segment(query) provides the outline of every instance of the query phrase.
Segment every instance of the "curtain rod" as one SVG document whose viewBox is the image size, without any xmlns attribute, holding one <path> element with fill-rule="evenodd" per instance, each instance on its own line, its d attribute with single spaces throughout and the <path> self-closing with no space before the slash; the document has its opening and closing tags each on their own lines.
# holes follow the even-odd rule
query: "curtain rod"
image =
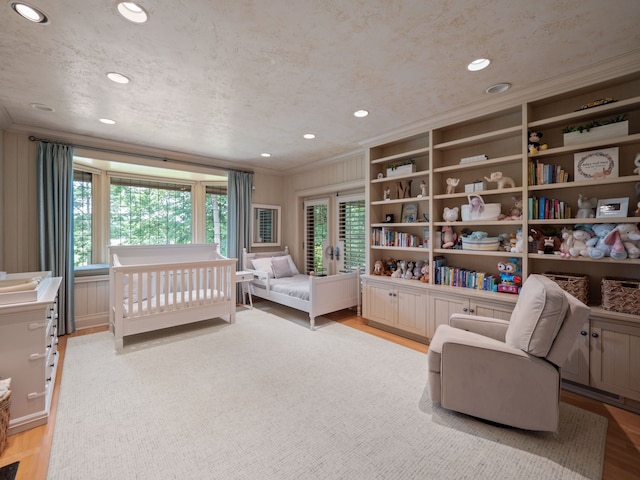
<svg viewBox="0 0 640 480">
<path fill-rule="evenodd" d="M 254 174 L 254 171 L 250 170 L 233 169 L 233 168 L 208 165 L 195 162 L 174 159 L 146 154 L 128 152 L 117 150 L 70 143 L 54 141 L 33 136 L 29 136 L 28 139 L 33 142 L 37 141 L 45 143 L 54 143 L 71 146 L 84 149 L 104 152 L 149 159 L 158 160 L 168 163 L 174 163 L 193 166 L 218 169 L 219 170 Z"/>
</svg>

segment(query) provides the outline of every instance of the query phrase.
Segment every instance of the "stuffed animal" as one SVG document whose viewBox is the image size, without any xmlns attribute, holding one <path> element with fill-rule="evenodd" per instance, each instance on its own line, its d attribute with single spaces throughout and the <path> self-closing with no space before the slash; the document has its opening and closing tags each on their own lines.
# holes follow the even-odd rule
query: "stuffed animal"
<svg viewBox="0 0 640 480">
<path fill-rule="evenodd" d="M 605 244 L 611 247 L 610 256 L 617 260 L 623 260 L 627 258 L 635 259 L 640 257 L 640 249 L 637 244 L 640 240 L 640 232 L 635 224 L 618 224 L 612 231 L 607 234 L 604 240 Z"/>
<path fill-rule="evenodd" d="M 640 153 L 638 153 L 635 158 L 634 163 L 636 167 L 633 172 L 635 174 L 640 175 Z"/>
<path fill-rule="evenodd" d="M 501 189 L 511 187 L 515 187 L 515 183 L 513 179 L 509 177 L 503 176 L 502 172 L 492 172 L 490 177 L 484 177 L 487 182 L 497 183 L 497 189 Z"/>
<path fill-rule="evenodd" d="M 537 244 L 537 254 L 551 254 L 560 255 L 560 246 L 562 242 L 562 239 L 556 235 L 551 235 L 547 234 L 541 230 L 532 228 L 530 232 L 532 237 L 536 240 Z"/>
<path fill-rule="evenodd" d="M 442 248 L 449 248 L 453 247 L 456 243 L 457 239 L 457 234 L 454 232 L 452 227 L 446 225 L 442 227 Z"/>
<path fill-rule="evenodd" d="M 372 274 L 375 275 L 383 275 L 384 273 L 384 265 L 382 261 L 380 260 L 376 260 L 374 264 L 374 268 Z"/>
<path fill-rule="evenodd" d="M 429 281 L 429 267 L 428 263 L 426 263 L 422 266 L 421 271 L 421 275 L 419 279 L 422 283 L 428 283 Z"/>
<path fill-rule="evenodd" d="M 459 209 L 460 208 L 456 207 L 451 208 L 445 207 L 443 213 L 443 217 L 444 221 L 451 222 L 457 221 L 458 219 Z"/>
<path fill-rule="evenodd" d="M 600 259 L 611 254 L 610 253 L 611 247 L 605 244 L 604 239 L 615 227 L 613 224 L 593 224 L 592 228 L 594 235 L 591 239 L 587 241 L 588 253 L 591 259 Z"/>
<path fill-rule="evenodd" d="M 595 210 L 597 206 L 598 199 L 594 197 L 590 199 L 579 194 L 578 197 L 578 206 L 579 208 L 576 215 L 576 218 L 595 218 Z"/>
<path fill-rule="evenodd" d="M 446 179 L 447 188 L 446 191 L 447 194 L 451 194 L 455 193 L 455 188 L 459 183 L 460 179 L 458 178 L 451 178 L 451 177 Z"/>
<path fill-rule="evenodd" d="M 522 211 L 523 205 L 522 196 L 512 197 L 514 204 L 506 214 L 500 214 L 498 218 L 500 220 L 522 220 Z"/>
<path fill-rule="evenodd" d="M 414 277 L 413 271 L 414 269 L 414 263 L 410 261 L 406 265 L 406 270 L 403 277 L 405 279 L 413 279 Z"/>
<path fill-rule="evenodd" d="M 535 154 L 540 150 L 547 150 L 547 144 L 541 144 L 540 141 L 543 135 L 542 132 L 536 132 L 528 131 L 528 149 L 531 154 Z"/>
<path fill-rule="evenodd" d="M 582 256 L 587 257 L 589 256 L 589 250 L 586 242 L 593 236 L 589 226 L 583 225 L 577 225 L 575 229 L 571 232 L 565 244 L 569 247 L 569 252 L 572 257 Z"/>
<path fill-rule="evenodd" d="M 510 249 L 510 253 L 524 253 L 524 237 L 523 233 L 522 228 L 517 228 L 515 235 L 515 239 Z M 531 236 L 527 236 L 527 241 L 533 241 L 533 238 Z"/>
</svg>

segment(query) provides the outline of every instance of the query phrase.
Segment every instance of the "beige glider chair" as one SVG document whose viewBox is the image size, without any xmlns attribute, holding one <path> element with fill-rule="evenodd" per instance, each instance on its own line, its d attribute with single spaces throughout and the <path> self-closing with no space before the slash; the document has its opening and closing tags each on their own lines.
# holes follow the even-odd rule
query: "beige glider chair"
<svg viewBox="0 0 640 480">
<path fill-rule="evenodd" d="M 561 376 L 560 369 L 579 336 L 579 332 L 591 310 L 571 295 L 565 292 L 553 281 L 541 275 L 530 275 L 525 282 L 509 321 L 480 316 L 452 314 L 448 325 L 439 325 L 429 347 L 428 360 L 428 377 L 431 400 L 445 408 L 517 428 L 540 431 L 556 431 L 558 426 Z"/>
</svg>

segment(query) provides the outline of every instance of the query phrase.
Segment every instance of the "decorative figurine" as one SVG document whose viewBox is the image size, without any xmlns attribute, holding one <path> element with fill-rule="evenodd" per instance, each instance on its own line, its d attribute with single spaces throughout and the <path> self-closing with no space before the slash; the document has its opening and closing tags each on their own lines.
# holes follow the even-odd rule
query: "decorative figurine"
<svg viewBox="0 0 640 480">
<path fill-rule="evenodd" d="M 515 187 L 515 183 L 513 179 L 509 177 L 503 176 L 502 172 L 498 171 L 491 173 L 490 177 L 483 177 L 488 182 L 497 183 L 497 189 L 501 189 L 511 187 L 511 188 Z"/>
<path fill-rule="evenodd" d="M 457 221 L 458 220 L 459 208 L 457 207 L 450 208 L 446 207 L 444 207 L 443 216 L 444 221 L 451 222 Z"/>
<path fill-rule="evenodd" d="M 420 188 L 421 192 L 420 197 L 426 197 L 427 195 L 427 186 L 423 179 L 420 184 Z"/>
<path fill-rule="evenodd" d="M 499 262 L 498 267 L 501 283 L 496 286 L 496 290 L 499 292 L 517 294 L 519 293 L 521 287 L 522 281 L 520 265 L 520 260 L 517 258 L 509 258 L 509 262 Z"/>
<path fill-rule="evenodd" d="M 384 200 L 390 200 L 391 192 L 390 188 L 391 187 L 387 186 L 384 191 Z"/>
<path fill-rule="evenodd" d="M 447 194 L 451 194 L 455 193 L 455 188 L 459 183 L 460 179 L 458 178 L 454 178 L 450 177 L 446 179 L 447 188 L 446 191 Z"/>
</svg>

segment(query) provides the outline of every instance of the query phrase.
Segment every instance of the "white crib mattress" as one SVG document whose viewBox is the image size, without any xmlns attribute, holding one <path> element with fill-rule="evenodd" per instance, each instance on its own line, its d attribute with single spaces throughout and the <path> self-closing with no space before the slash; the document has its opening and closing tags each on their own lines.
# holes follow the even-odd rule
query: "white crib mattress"
<svg viewBox="0 0 640 480">
<path fill-rule="evenodd" d="M 214 299 L 222 298 L 223 292 L 208 290 L 200 290 L 196 297 L 196 291 L 193 291 L 191 297 L 185 291 L 184 300 L 181 294 L 178 294 L 174 303 L 173 294 L 169 294 L 166 300 L 164 295 L 156 296 L 132 304 L 132 316 L 137 316 L 144 315 L 152 311 L 160 311 L 175 310 L 175 308 L 167 308 L 167 306 L 178 306 L 184 303 L 189 303 L 190 299 L 194 303 L 198 303 L 197 297 L 200 301 L 212 298 L 212 293 Z M 123 318 L 129 317 L 129 310 L 127 300 L 123 305 Z"/>
</svg>

